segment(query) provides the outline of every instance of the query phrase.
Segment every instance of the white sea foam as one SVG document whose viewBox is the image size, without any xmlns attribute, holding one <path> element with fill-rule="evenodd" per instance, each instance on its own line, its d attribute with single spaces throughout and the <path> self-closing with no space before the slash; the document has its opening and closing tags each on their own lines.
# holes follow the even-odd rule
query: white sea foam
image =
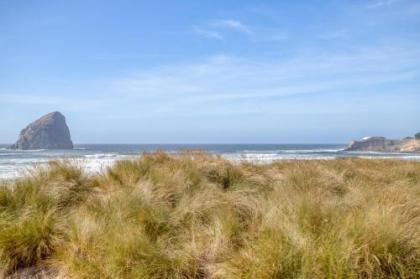
<svg viewBox="0 0 420 279">
<path fill-rule="evenodd" d="M 125 159 L 133 159 L 139 156 L 140 152 L 130 155 L 123 155 L 116 152 L 112 153 L 101 152 L 89 154 L 71 153 L 61 153 L 47 152 L 43 153 L 38 149 L 32 156 L 27 150 L 20 153 L 10 152 L 0 153 L 0 155 L 8 154 L 9 155 L 0 157 L 0 179 L 8 179 L 18 177 L 23 175 L 34 166 L 45 164 L 50 160 L 55 159 L 68 159 L 73 160 L 83 168 L 88 173 L 98 173 L 104 171 L 118 160 Z M 415 154 L 409 153 L 398 153 L 368 152 L 342 152 L 337 149 L 313 149 L 309 150 L 303 149 L 297 149 L 293 150 L 250 150 L 234 151 L 226 153 L 209 152 L 215 154 L 219 154 L 224 158 L 233 162 L 250 162 L 258 164 L 265 164 L 283 160 L 329 160 L 342 157 L 377 158 L 389 159 L 420 160 L 420 153 Z M 177 151 L 169 151 L 170 155 L 180 153 Z"/>
<path fill-rule="evenodd" d="M 109 158 L 113 158 L 118 156 L 122 156 L 115 153 L 101 153 L 99 154 L 94 154 L 84 155 L 85 158 L 94 159 Z"/>
<path fill-rule="evenodd" d="M 116 158 L 106 158 L 101 159 L 86 159 L 78 160 L 79 165 L 84 169 L 87 173 L 94 174 L 102 172 L 113 165 L 115 163 L 116 159 Z"/>
<path fill-rule="evenodd" d="M 310 149 L 308 150 L 283 150 L 279 152 L 283 153 L 300 154 L 321 153 L 336 153 L 342 150 L 336 149 Z"/>
<path fill-rule="evenodd" d="M 287 154 L 299 154 L 318 153 L 336 153 L 344 150 L 342 149 L 298 149 L 282 150 L 278 149 L 280 150 L 245 150 L 236 152 L 236 154 Z"/>
<path fill-rule="evenodd" d="M 88 173 L 99 173 L 104 171 L 108 168 L 112 166 L 115 162 L 124 159 L 128 159 L 128 160 L 136 158 L 138 156 L 129 155 L 107 154 L 93 154 L 91 155 L 85 155 L 84 158 L 75 158 L 74 161 L 79 165 Z"/>
<path fill-rule="evenodd" d="M 25 175 L 25 174 L 30 167 L 21 167 L 23 166 L 18 167 L 13 165 L 1 165 L 0 168 L 0 179 L 11 179 L 20 177 Z"/>
<path fill-rule="evenodd" d="M 245 153 L 243 154 L 224 154 L 222 155 L 225 159 L 237 162 L 248 162 L 262 164 L 269 163 L 277 161 L 286 160 L 294 160 L 298 159 L 305 160 L 317 160 L 322 159 L 327 160 L 336 158 L 336 156 L 324 156 L 314 155 L 284 154 L 280 154 L 274 153 L 270 154 L 266 153 L 265 154 L 259 153 Z"/>
<path fill-rule="evenodd" d="M 47 151 L 46 149 L 34 149 L 30 150 L 14 149 L 8 149 L 11 150 L 16 153 L 35 153 Z"/>
</svg>

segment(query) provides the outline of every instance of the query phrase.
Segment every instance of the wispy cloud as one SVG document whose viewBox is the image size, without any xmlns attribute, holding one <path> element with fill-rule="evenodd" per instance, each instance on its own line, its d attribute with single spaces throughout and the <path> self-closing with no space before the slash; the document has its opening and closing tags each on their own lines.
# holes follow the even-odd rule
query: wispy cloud
<svg viewBox="0 0 420 279">
<path fill-rule="evenodd" d="M 350 37 L 349 32 L 348 30 L 340 29 L 339 30 L 335 30 L 330 32 L 325 32 L 317 34 L 316 37 L 320 39 L 329 40 L 334 40 L 341 39 L 339 40 L 347 39 Z"/>
<path fill-rule="evenodd" d="M 397 20 L 401 22 L 411 22 L 415 21 L 420 22 L 420 1 L 412 0 L 378 0 L 374 1 L 371 1 L 364 5 L 365 10 L 369 13 L 369 17 L 373 19 L 383 18 L 383 22 L 389 21 L 390 19 Z"/>
<path fill-rule="evenodd" d="M 196 34 L 207 38 L 223 40 L 236 33 L 237 34 L 242 35 L 246 38 L 251 42 L 265 41 L 278 42 L 282 42 L 289 39 L 289 34 L 283 29 L 276 26 L 252 26 L 250 25 L 235 19 L 219 19 L 215 20 L 211 20 L 206 23 L 199 25 L 194 26 L 193 28 Z"/>
<path fill-rule="evenodd" d="M 223 37 L 218 31 L 206 29 L 200 28 L 202 27 L 195 26 L 194 28 L 194 32 L 199 35 L 204 37 L 212 39 L 223 40 Z"/>
<path fill-rule="evenodd" d="M 0 104 L 14 104 L 36 106 L 45 106 L 60 107 L 64 107 L 69 110 L 79 111 L 80 110 L 90 110 L 95 108 L 99 108 L 108 103 L 112 103 L 108 100 L 104 99 L 99 100 L 97 99 L 92 99 L 76 100 L 75 98 L 67 97 L 60 97 L 40 95 L 34 94 L 35 95 L 15 94 L 0 94 Z"/>
<path fill-rule="evenodd" d="M 245 102 L 270 104 L 277 103 L 279 98 L 312 94 L 351 94 L 351 92 L 364 92 L 368 94 L 379 90 L 384 93 L 399 93 L 392 85 L 403 81 L 408 83 L 415 81 L 420 70 L 414 61 L 418 61 L 420 57 L 420 52 L 410 48 L 395 49 L 383 48 L 381 49 L 365 49 L 356 50 L 351 53 L 332 54 L 320 52 L 314 55 L 316 51 L 301 55 L 293 59 L 281 60 L 271 60 L 251 59 L 222 55 L 209 58 L 201 63 L 195 63 L 179 65 L 170 65 L 156 68 L 147 72 L 140 72 L 129 77 L 114 80 L 112 87 L 123 96 L 151 101 L 156 100 L 156 107 L 160 112 L 164 107 L 163 103 L 169 103 L 172 108 L 175 104 L 186 109 L 199 104 L 220 104 L 230 103 L 230 109 L 237 103 Z M 414 86 L 413 90 L 420 89 Z"/>
<path fill-rule="evenodd" d="M 223 40 L 229 31 L 234 31 L 249 35 L 253 34 L 251 28 L 245 24 L 237 20 L 233 19 L 223 19 L 219 20 L 214 20 L 202 25 L 198 25 L 193 27 L 194 32 L 199 35 L 207 38 L 214 39 Z"/>
<path fill-rule="evenodd" d="M 370 9 L 380 8 L 389 6 L 398 3 L 396 2 L 400 2 L 400 0 L 374 0 L 369 2 L 366 7 Z"/>
<path fill-rule="evenodd" d="M 221 20 L 217 20 L 215 21 L 210 25 L 221 28 L 225 28 L 238 31 L 245 33 L 250 34 L 252 33 L 251 28 L 246 25 L 238 20 L 232 19 L 225 19 Z"/>
</svg>

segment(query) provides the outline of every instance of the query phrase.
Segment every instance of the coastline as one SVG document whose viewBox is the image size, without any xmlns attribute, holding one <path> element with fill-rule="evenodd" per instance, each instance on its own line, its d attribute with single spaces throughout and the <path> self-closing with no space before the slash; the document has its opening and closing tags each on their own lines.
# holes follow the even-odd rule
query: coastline
<svg viewBox="0 0 420 279">
<path fill-rule="evenodd" d="M 351 158 L 355 157 L 412 160 L 420 160 L 420 153 L 402 153 L 370 152 L 349 152 L 343 151 L 345 145 L 339 144 L 189 144 L 87 144 L 85 145 L 76 145 L 74 150 L 31 150 L 25 151 L 5 149 L 4 145 L 0 146 L 0 178 L 11 178 L 24 175 L 25 171 L 32 168 L 33 166 L 46 164 L 51 160 L 60 160 L 64 159 L 77 161 L 89 172 L 100 172 L 110 166 L 116 161 L 123 159 L 135 158 L 145 153 L 163 150 L 171 154 L 179 154 L 188 150 L 202 150 L 211 154 L 220 156 L 232 162 L 249 162 L 257 164 L 268 164 L 276 161 L 289 160 L 328 160 L 342 158 Z"/>
</svg>

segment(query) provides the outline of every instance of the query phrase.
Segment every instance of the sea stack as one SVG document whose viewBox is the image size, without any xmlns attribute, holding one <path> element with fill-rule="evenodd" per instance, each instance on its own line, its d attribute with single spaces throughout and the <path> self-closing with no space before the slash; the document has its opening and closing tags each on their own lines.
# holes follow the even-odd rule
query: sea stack
<svg viewBox="0 0 420 279">
<path fill-rule="evenodd" d="M 28 125 L 27 127 L 22 130 L 16 143 L 10 148 L 15 149 L 29 150 L 40 149 L 72 149 L 73 145 L 70 134 L 64 115 L 59 112 L 52 112 L 42 117 Z"/>
</svg>

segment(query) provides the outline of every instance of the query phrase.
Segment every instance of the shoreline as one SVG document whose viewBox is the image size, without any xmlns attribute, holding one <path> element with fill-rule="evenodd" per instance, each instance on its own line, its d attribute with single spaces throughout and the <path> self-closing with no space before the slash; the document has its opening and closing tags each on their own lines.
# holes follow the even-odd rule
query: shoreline
<svg viewBox="0 0 420 279">
<path fill-rule="evenodd" d="M 293 160 L 301 161 L 320 160 L 337 160 L 357 158 L 373 160 L 377 159 L 394 160 L 420 161 L 420 152 L 383 152 L 371 151 L 367 152 L 345 151 L 338 149 L 326 149 L 324 150 L 316 150 L 315 155 L 313 150 L 285 150 L 280 154 L 272 151 L 258 152 L 245 150 L 240 153 L 227 153 L 223 154 L 212 153 L 211 156 L 219 156 L 235 164 L 246 163 L 261 165 L 265 165 L 277 162 Z M 99 174 L 120 160 L 133 160 L 150 152 L 146 152 L 135 154 L 119 154 L 115 152 L 105 153 L 102 151 L 96 154 L 76 155 L 60 155 L 59 151 L 53 150 L 58 153 L 53 156 L 40 159 L 36 159 L 22 165 L 16 165 L 12 162 L 9 166 L 10 170 L 0 170 L 0 180 L 7 180 L 22 177 L 29 171 L 39 166 L 48 165 L 48 162 L 57 160 L 62 161 L 68 160 L 80 165 L 87 173 L 95 174 Z M 181 151 L 173 151 L 169 152 L 163 151 L 174 156 L 182 156 L 183 153 L 194 152 L 208 152 L 204 150 L 185 150 Z M 17 151 L 26 154 L 34 153 L 38 156 L 44 152 L 52 152 L 47 150 Z M 77 152 L 85 151 L 88 149 L 78 147 Z M 2 163 L 4 169 L 7 167 L 6 163 Z M 317 154 L 322 152 L 322 156 Z"/>
</svg>

